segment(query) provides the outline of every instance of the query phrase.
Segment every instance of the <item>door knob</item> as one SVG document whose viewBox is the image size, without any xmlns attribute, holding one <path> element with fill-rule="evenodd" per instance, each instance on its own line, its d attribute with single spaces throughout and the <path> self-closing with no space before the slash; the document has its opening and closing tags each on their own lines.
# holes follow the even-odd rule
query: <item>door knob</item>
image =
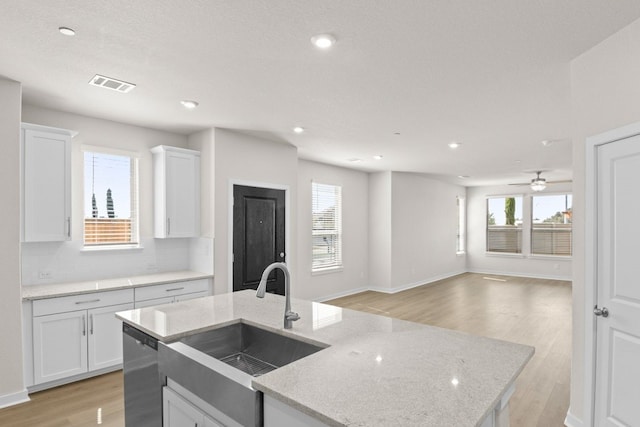
<svg viewBox="0 0 640 427">
<path fill-rule="evenodd" d="M 609 312 L 607 308 L 606 307 L 598 308 L 596 304 L 593 311 L 595 316 L 601 316 L 605 318 L 609 316 Z"/>
<path fill-rule="evenodd" d="M 285 257 L 285 253 L 284 252 L 280 252 L 279 256 L 281 257 L 279 258 L 284 258 Z"/>
</svg>

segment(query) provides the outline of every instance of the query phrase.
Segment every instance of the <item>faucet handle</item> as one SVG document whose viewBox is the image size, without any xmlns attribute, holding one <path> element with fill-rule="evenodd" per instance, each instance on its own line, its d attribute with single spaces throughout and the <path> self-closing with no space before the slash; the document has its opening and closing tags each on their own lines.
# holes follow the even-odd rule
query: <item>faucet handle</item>
<svg viewBox="0 0 640 427">
<path fill-rule="evenodd" d="M 286 320 L 295 321 L 300 319 L 300 316 L 296 313 L 292 311 L 287 311 L 285 314 L 285 318 Z"/>
</svg>

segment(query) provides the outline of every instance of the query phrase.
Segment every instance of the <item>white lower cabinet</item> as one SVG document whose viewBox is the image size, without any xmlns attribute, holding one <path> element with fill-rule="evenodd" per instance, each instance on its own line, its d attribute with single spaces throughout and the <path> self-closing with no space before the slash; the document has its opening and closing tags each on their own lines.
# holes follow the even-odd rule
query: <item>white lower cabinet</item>
<svg viewBox="0 0 640 427">
<path fill-rule="evenodd" d="M 210 295 L 209 284 L 209 279 L 200 279 L 181 282 L 176 282 L 140 287 L 135 289 L 135 309 L 139 308 L 177 302 L 188 300 Z"/>
<path fill-rule="evenodd" d="M 81 311 L 49 315 L 33 318 L 34 359 L 34 383 L 38 384 L 63 378 L 87 372 L 86 310 Z"/>
<path fill-rule="evenodd" d="M 168 387 L 163 387 L 163 427 L 225 427 L 215 421 L 198 408 L 192 404 Z"/>
<path fill-rule="evenodd" d="M 33 339 L 33 383 L 37 385 L 111 367 L 122 364 L 122 340 L 121 323 L 114 315 L 119 311 L 133 309 L 132 291 L 117 291 L 85 295 L 34 301 L 32 325 Z M 90 307 L 92 308 L 77 309 L 81 307 Z"/>
<path fill-rule="evenodd" d="M 25 383 L 30 391 L 37 391 L 118 369 L 122 363 L 122 322 L 115 317 L 116 312 L 151 306 L 177 302 L 210 295 L 210 279 L 198 279 L 178 282 L 174 282 L 109 291 L 100 291 L 74 295 L 24 301 L 23 305 L 25 372 Z"/>
<path fill-rule="evenodd" d="M 307 415 L 288 405 L 267 395 L 263 395 L 263 409 L 264 427 L 327 427 L 327 424 L 324 423 Z"/>
<path fill-rule="evenodd" d="M 114 316 L 116 312 L 133 309 L 133 303 L 122 304 L 120 305 L 88 310 L 88 370 L 93 371 L 117 365 L 122 364 L 123 360 L 122 339 L 122 322 Z"/>
</svg>

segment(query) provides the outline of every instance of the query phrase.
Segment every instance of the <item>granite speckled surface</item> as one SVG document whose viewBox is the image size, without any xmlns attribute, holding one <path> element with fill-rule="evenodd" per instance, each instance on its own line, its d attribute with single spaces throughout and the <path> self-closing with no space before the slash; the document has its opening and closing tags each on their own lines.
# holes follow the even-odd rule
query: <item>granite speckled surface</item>
<svg viewBox="0 0 640 427">
<path fill-rule="evenodd" d="M 185 270 L 183 271 L 160 273 L 102 280 L 40 285 L 32 285 L 22 286 L 22 296 L 23 300 L 33 300 L 56 297 L 84 294 L 99 291 L 107 291 L 175 282 L 202 279 L 214 277 L 212 275 L 203 273 Z"/>
<path fill-rule="evenodd" d="M 314 354 L 254 379 L 253 387 L 329 425 L 342 426 L 478 426 L 496 405 L 535 352 L 532 347 L 496 340 L 308 301 L 292 299 L 292 309 L 302 316 L 289 331 L 283 329 L 284 297 L 267 294 L 264 300 L 256 298 L 254 291 L 242 291 L 173 304 L 127 311 L 116 314 L 120 319 L 165 342 L 174 341 L 184 336 L 241 321 L 263 327 L 272 331 L 328 347 Z"/>
</svg>

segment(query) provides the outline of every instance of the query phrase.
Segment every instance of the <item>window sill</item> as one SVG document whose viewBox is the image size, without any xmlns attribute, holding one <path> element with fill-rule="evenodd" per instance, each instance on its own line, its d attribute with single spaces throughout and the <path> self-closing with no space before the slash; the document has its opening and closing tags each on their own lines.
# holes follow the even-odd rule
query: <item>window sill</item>
<svg viewBox="0 0 640 427">
<path fill-rule="evenodd" d="M 539 255 L 533 254 L 529 256 L 529 258 L 534 259 L 546 260 L 563 261 L 572 261 L 572 256 L 560 255 Z"/>
<path fill-rule="evenodd" d="M 97 253 L 102 252 L 125 251 L 131 251 L 142 250 L 145 248 L 140 244 L 132 244 L 130 245 L 111 245 L 89 246 L 84 246 L 80 251 L 84 253 Z"/>
<path fill-rule="evenodd" d="M 495 257 L 514 258 L 525 258 L 525 255 L 521 253 L 491 252 L 485 252 L 485 255 L 491 257 Z"/>
<path fill-rule="evenodd" d="M 337 266 L 339 267 L 332 267 L 314 270 L 310 271 L 312 276 L 318 275 L 322 275 L 340 272 L 344 270 L 342 266 Z"/>
</svg>

